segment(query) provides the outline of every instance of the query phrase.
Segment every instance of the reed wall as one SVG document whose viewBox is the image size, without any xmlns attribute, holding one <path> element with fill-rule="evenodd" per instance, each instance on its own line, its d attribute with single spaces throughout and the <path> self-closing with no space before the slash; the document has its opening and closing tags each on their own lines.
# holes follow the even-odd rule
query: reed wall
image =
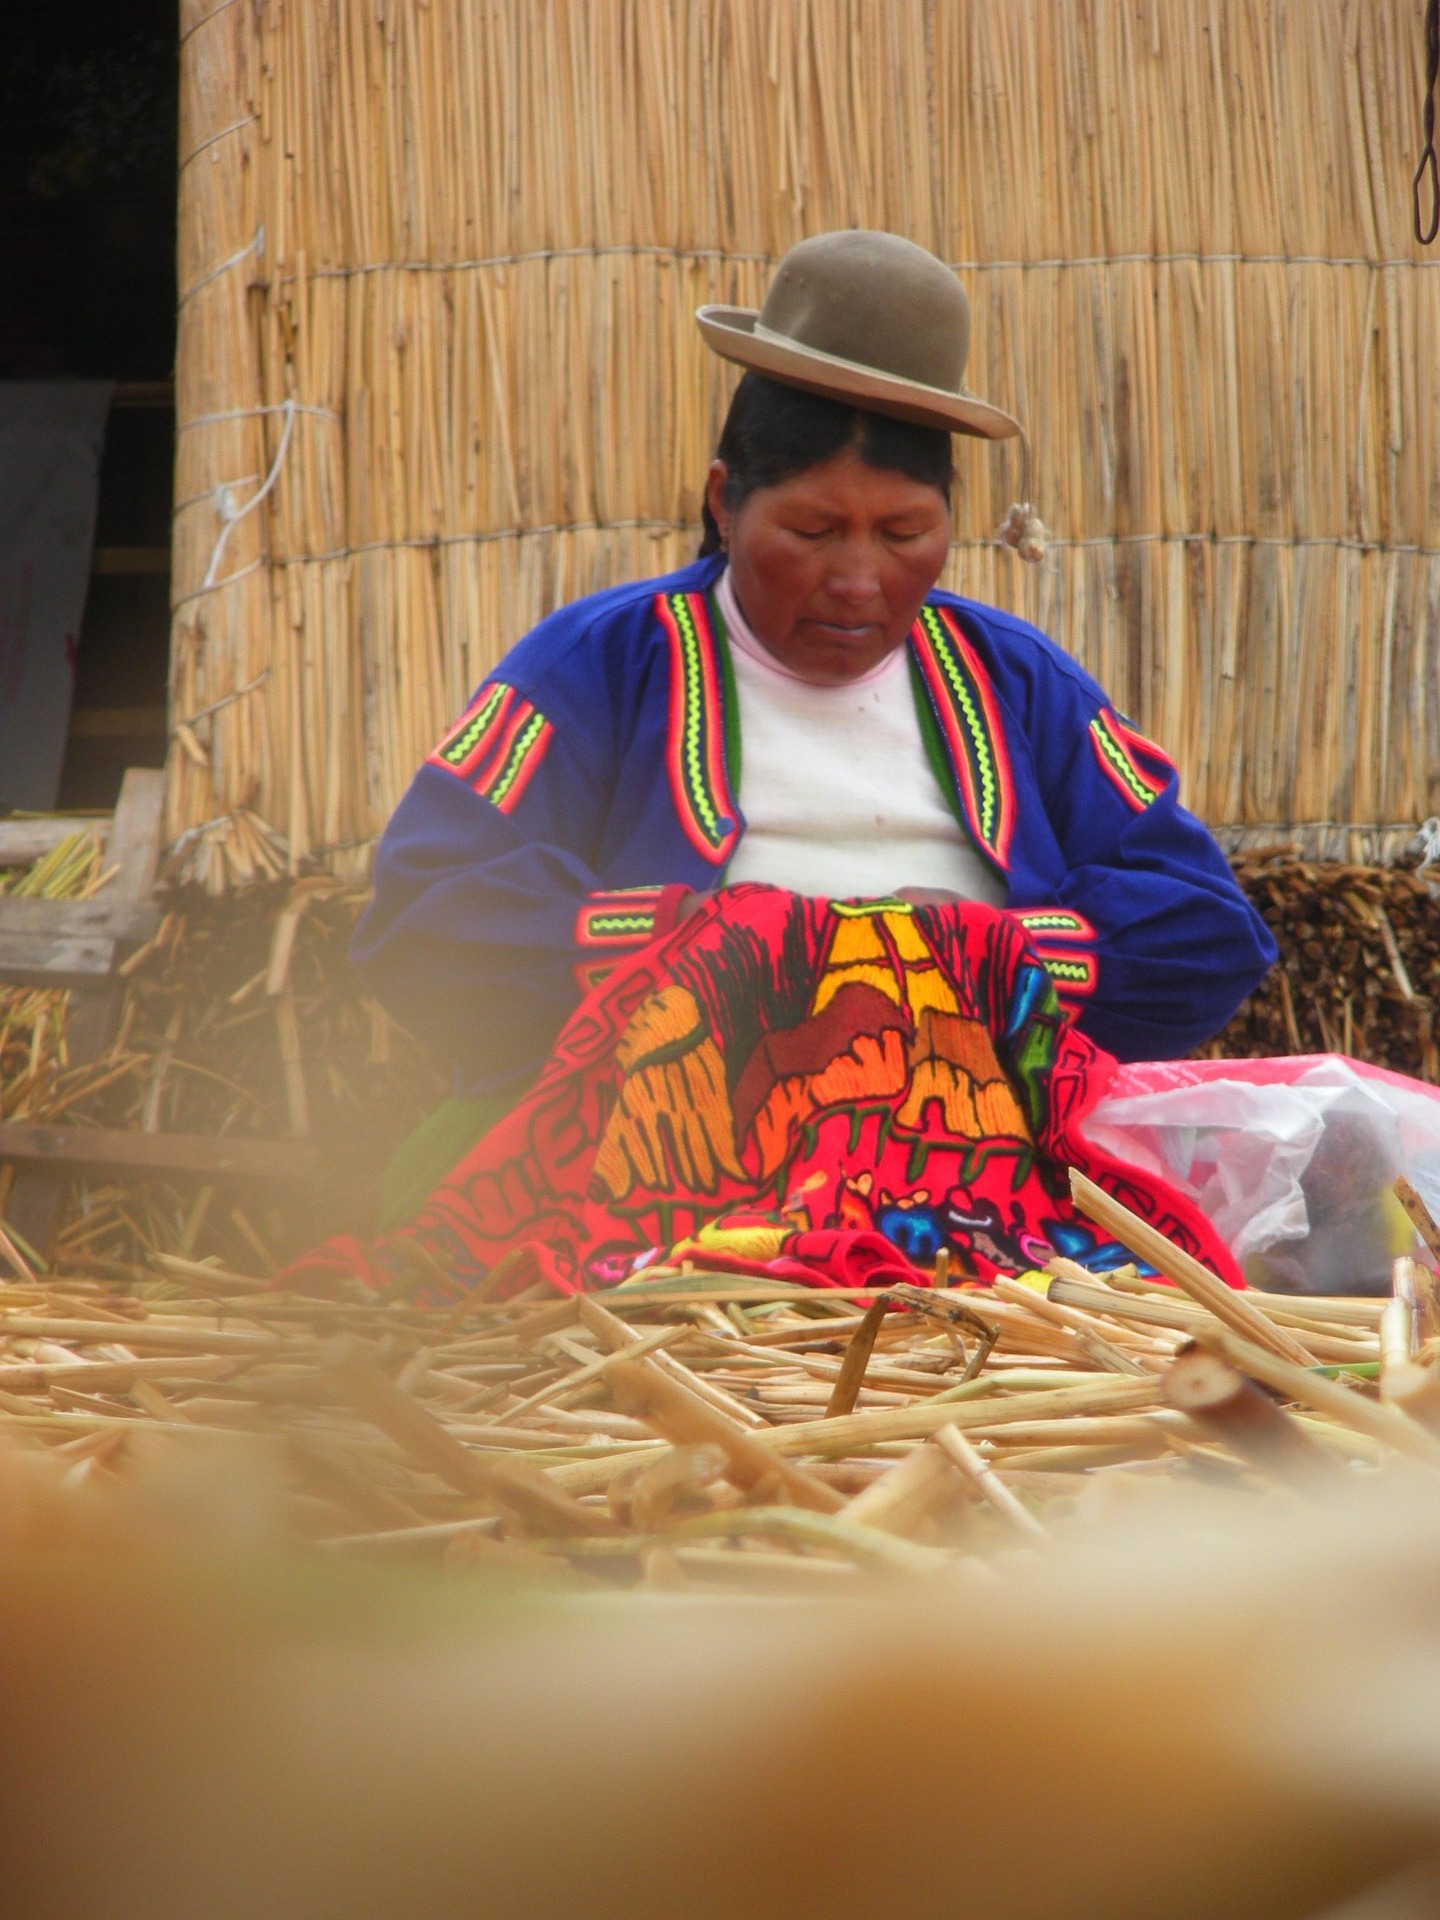
<svg viewBox="0 0 1440 1920">
<path fill-rule="evenodd" d="M 616 580 L 661 571 L 694 551 L 701 483 L 733 375 L 702 348 L 690 312 L 707 299 L 758 304 L 774 260 L 800 236 L 847 224 L 894 228 L 955 263 L 975 306 L 971 384 L 1025 419 L 1032 439 L 1034 502 L 1055 536 L 1045 564 L 1027 568 L 991 538 L 1019 483 L 1015 452 L 962 441 L 950 584 L 1035 619 L 1179 758 L 1190 804 L 1241 840 L 1301 837 L 1313 850 L 1388 851 L 1440 802 L 1440 256 L 1417 248 L 1408 221 L 1421 89 L 1422 0 L 312 0 L 182 0 L 182 160 L 170 826 L 212 887 L 319 856 L 352 875 L 437 732 L 508 645 L 555 603 Z"/>
</svg>

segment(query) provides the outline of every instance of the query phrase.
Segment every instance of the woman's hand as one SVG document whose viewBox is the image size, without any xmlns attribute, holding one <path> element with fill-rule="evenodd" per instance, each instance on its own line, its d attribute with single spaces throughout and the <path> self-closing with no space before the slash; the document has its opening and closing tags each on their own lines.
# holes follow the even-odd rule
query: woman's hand
<svg viewBox="0 0 1440 1920">
<path fill-rule="evenodd" d="M 949 890 L 921 887 L 909 887 L 896 890 L 894 897 L 913 906 L 946 906 L 963 904 L 963 897 Z"/>
</svg>

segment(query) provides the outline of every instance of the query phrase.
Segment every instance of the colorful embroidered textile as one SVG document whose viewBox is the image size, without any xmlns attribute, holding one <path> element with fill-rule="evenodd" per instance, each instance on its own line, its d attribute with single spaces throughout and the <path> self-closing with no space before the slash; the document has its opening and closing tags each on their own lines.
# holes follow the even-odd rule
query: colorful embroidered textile
<svg viewBox="0 0 1440 1920">
<path fill-rule="evenodd" d="M 387 828 L 376 858 L 374 901 L 356 937 L 355 956 L 370 988 L 398 1018 L 455 1062 L 457 1092 L 515 1091 L 538 1072 L 564 1022 L 615 946 L 595 944 L 588 908 L 609 919 L 617 890 L 719 887 L 743 834 L 743 750 L 729 651 L 709 608 L 723 560 L 706 558 L 664 579 L 627 584 L 558 609 L 513 648 L 415 780 Z M 1274 959 L 1273 941 L 1240 892 L 1214 839 L 1179 805 L 1178 778 L 1163 756 L 1115 717 L 1101 688 L 1044 635 L 1009 614 L 936 590 L 908 642 L 923 744 L 941 789 L 1012 910 L 1060 909 L 1077 929 L 1043 954 L 1080 1029 L 1122 1060 L 1178 1057 L 1219 1029 Z M 518 712 L 534 730 L 509 733 Z"/>
<path fill-rule="evenodd" d="M 361 1269 L 379 1283 L 404 1271 L 410 1241 L 472 1284 L 516 1247 L 535 1249 L 508 1277 L 517 1288 L 540 1276 L 567 1291 L 617 1283 L 665 1250 L 845 1285 L 896 1277 L 950 1249 L 962 1271 L 983 1279 L 1040 1265 L 1056 1251 L 1103 1265 L 1127 1256 L 1102 1248 L 1068 1203 L 1066 1168 L 1079 1166 L 1236 1284 L 1240 1276 L 1197 1209 L 1165 1185 L 1086 1148 L 1075 1126 L 1115 1067 L 1064 1019 L 1049 977 L 1010 916 L 979 905 L 913 909 L 896 901 L 832 904 L 753 884 L 722 892 L 682 926 L 615 968 L 573 1015 L 534 1091 L 469 1153 L 405 1228 L 381 1241 Z M 324 1248 L 307 1263 L 355 1271 L 361 1255 L 353 1245 Z"/>
</svg>

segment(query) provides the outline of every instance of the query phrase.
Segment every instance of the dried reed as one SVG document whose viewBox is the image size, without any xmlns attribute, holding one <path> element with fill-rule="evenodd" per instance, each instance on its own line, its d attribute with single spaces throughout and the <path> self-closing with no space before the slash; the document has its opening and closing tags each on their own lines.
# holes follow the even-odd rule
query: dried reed
<svg viewBox="0 0 1440 1920">
<path fill-rule="evenodd" d="M 1300 1337 L 1317 1352 L 1344 1356 L 1325 1367 L 1299 1367 L 1235 1336 L 1209 1306 L 1133 1276 L 1051 1281 L 1052 1295 L 1085 1300 L 1073 1326 L 1030 1286 L 884 1294 L 815 1292 L 728 1274 L 668 1274 L 594 1298 L 422 1304 L 412 1297 L 311 1300 L 193 1259 L 163 1254 L 128 1288 L 86 1276 L 7 1286 L 0 1335 L 0 1431 L 51 1447 L 97 1487 L 120 1492 L 146 1429 L 220 1431 L 283 1447 L 287 1532 L 327 1552 L 493 1559 L 523 1577 L 566 1582 L 602 1567 L 607 1581 L 790 1588 L 859 1573 L 923 1574 L 1012 1549 L 1017 1532 L 1034 1542 L 1095 1510 L 1100 1498 L 1202 1479 L 1250 1496 L 1309 1498 L 1316 1469 L 1350 1460 L 1440 1463 L 1429 1420 L 1437 1369 L 1431 1348 L 1405 1349 L 1410 1397 L 1373 1398 L 1385 1340 L 1375 1301 L 1247 1296 L 1249 1320 L 1269 1348 Z M 1203 1348 L 1157 1334 L 1175 1313 Z M 1293 1411 L 1283 1415 L 1251 1382 L 1264 1381 Z M 1095 1360 L 1093 1327 L 1122 1368 Z"/>
</svg>

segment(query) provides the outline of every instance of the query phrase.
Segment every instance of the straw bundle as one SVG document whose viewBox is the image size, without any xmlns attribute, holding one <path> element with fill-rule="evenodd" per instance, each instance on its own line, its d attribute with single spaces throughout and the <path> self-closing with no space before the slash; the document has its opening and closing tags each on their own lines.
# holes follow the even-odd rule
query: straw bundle
<svg viewBox="0 0 1440 1920">
<path fill-rule="evenodd" d="M 1407 225 L 1422 51 L 1421 0 L 1283 8 L 1271 0 L 1110 0 L 1059 10 L 1044 0 L 852 0 L 823 7 L 758 0 L 379 0 L 372 6 L 183 0 L 180 325 L 170 828 L 178 835 L 250 811 L 280 838 L 291 867 L 319 856 L 353 878 L 415 766 L 481 674 L 550 606 L 608 582 L 660 571 L 693 552 L 701 483 L 732 376 L 705 353 L 689 315 L 702 300 L 758 302 L 775 259 L 800 236 L 852 223 L 901 230 L 957 265 L 976 309 L 971 383 L 1028 422 L 1035 504 L 1057 537 L 1042 568 L 1024 569 L 991 536 L 1022 481 L 1012 454 L 962 444 L 951 584 L 1036 619 L 1179 758 L 1192 805 L 1239 838 L 1298 832 L 1310 853 L 1385 856 L 1440 804 L 1440 554 L 1432 522 L 1440 487 L 1440 262 L 1416 248 Z M 222 889 L 255 865 L 198 833 L 194 870 Z"/>
</svg>

